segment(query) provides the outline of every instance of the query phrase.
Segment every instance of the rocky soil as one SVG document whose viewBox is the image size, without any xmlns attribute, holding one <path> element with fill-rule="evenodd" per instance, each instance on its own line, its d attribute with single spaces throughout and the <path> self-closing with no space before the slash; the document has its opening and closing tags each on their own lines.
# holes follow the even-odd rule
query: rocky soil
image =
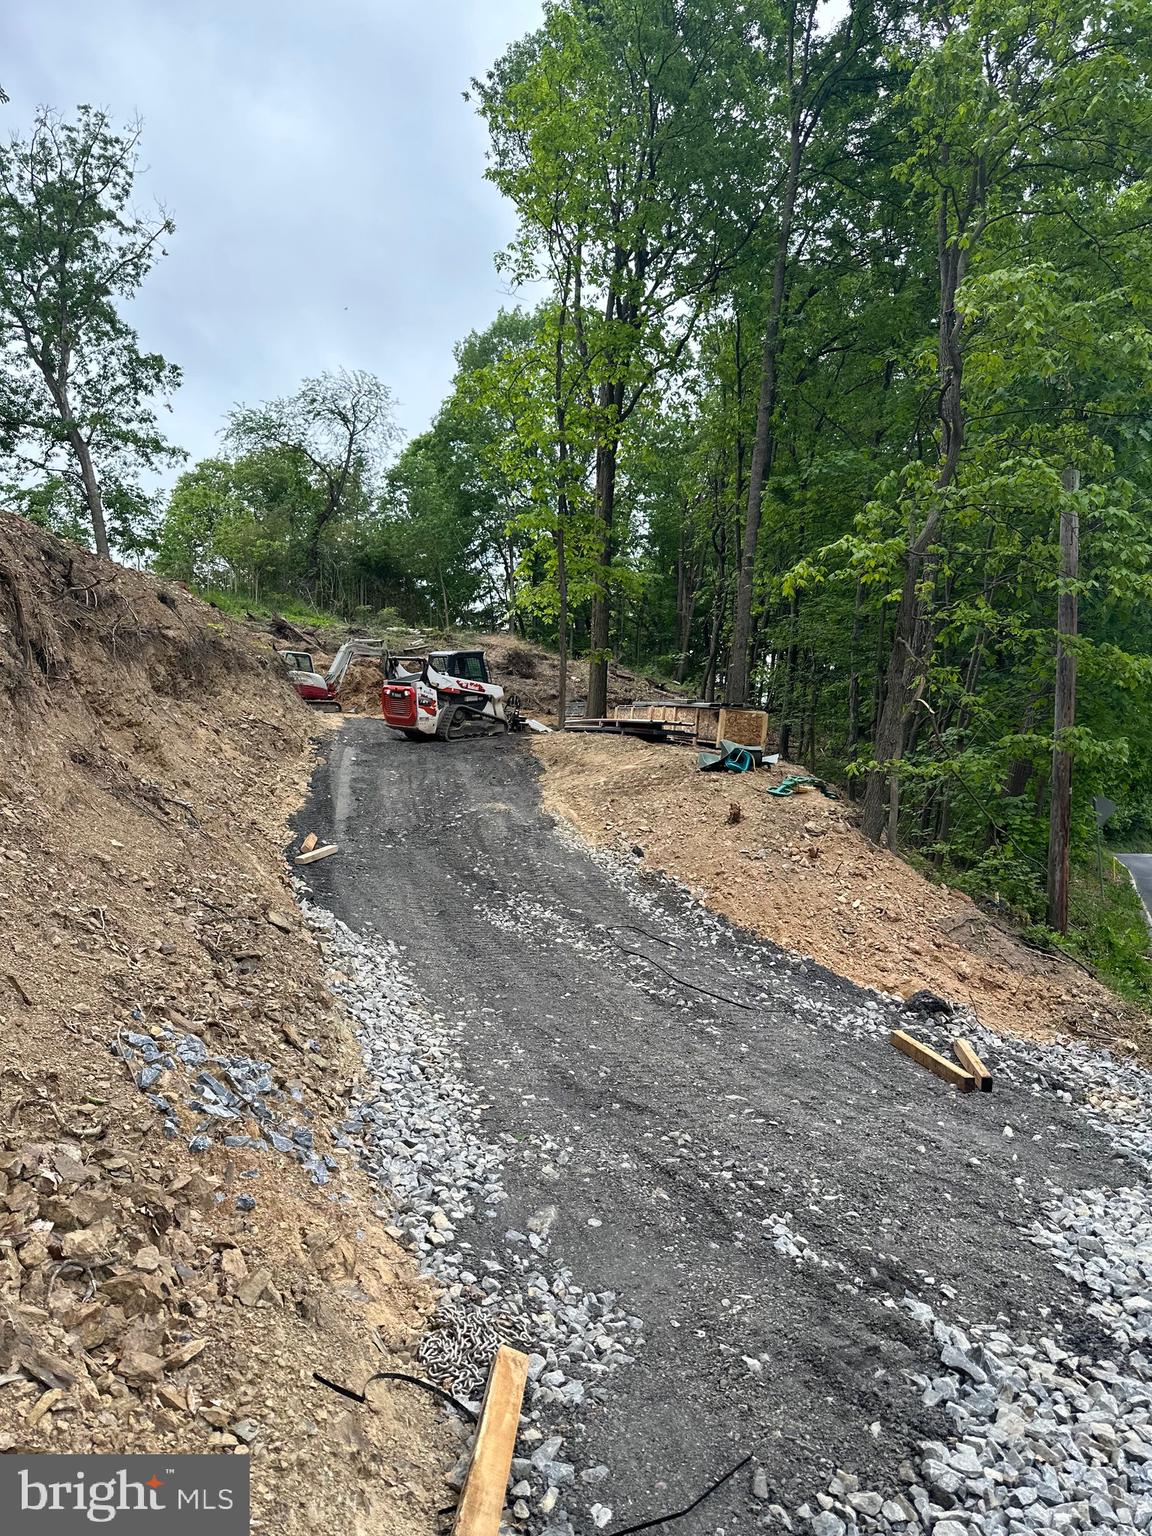
<svg viewBox="0 0 1152 1536">
<path fill-rule="evenodd" d="M 318 727 L 272 663 L 229 623 L 183 591 L 118 568 L 0 513 L 0 684 L 8 725 L 0 744 L 0 895 L 9 947 L 0 968 L 0 1447 L 26 1451 L 210 1450 L 252 1457 L 254 1528 L 296 1533 L 381 1530 L 416 1536 L 436 1530 L 442 1471 L 457 1452 L 436 1405 L 408 1389 L 379 1395 L 365 1412 L 313 1382 L 313 1370 L 357 1387 L 375 1370 L 412 1361 L 436 1294 L 385 1227 L 390 1217 L 337 1133 L 362 1067 L 344 1012 L 325 985 L 318 947 L 297 912 L 284 866 L 285 820 L 308 776 L 308 734 Z"/>
<path fill-rule="evenodd" d="M 1045 1040 L 1067 1035 L 1152 1057 L 1150 1023 L 1075 964 L 1031 948 L 964 894 L 933 884 L 892 853 L 871 846 L 858 834 L 855 809 L 843 798 L 832 800 L 815 791 L 784 798 L 765 793 L 787 773 L 804 772 L 790 764 L 748 775 L 698 773 L 693 749 L 560 733 L 533 738 L 532 747 L 545 768 L 542 789 L 546 807 L 575 826 L 593 845 L 621 851 L 640 848 L 645 866 L 665 872 L 694 890 L 705 904 L 735 923 L 864 985 L 904 998 L 926 988 L 965 1008 L 989 1025 Z"/>
</svg>

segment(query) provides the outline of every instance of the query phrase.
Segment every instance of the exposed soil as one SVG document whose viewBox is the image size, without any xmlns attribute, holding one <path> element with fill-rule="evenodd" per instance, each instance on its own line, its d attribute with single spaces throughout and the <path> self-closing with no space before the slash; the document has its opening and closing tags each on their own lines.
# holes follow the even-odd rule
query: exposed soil
<svg viewBox="0 0 1152 1536">
<path fill-rule="evenodd" d="M 554 652 L 507 634 L 479 636 L 475 642 L 486 649 L 493 679 L 508 691 L 519 695 L 525 712 L 547 723 L 556 723 L 558 704 L 558 663 Z M 667 700 L 683 696 L 665 687 L 651 678 L 612 662 L 608 677 L 608 705 L 610 714 L 615 707 L 638 699 Z M 568 668 L 568 714 L 583 714 L 586 707 L 588 683 L 588 662 L 576 660 Z"/>
<path fill-rule="evenodd" d="M 654 746 L 628 738 L 556 734 L 532 740 L 545 769 L 543 792 L 546 807 L 573 824 L 596 846 L 643 850 L 643 860 L 696 890 L 708 906 L 734 922 L 863 985 L 905 997 L 923 988 L 973 1008 L 984 1024 L 1041 1040 L 1065 1034 L 1147 1051 L 1152 1039 L 1147 1022 L 1079 967 L 1030 948 L 961 893 L 933 884 L 892 853 L 872 847 L 857 831 L 855 810 L 843 799 L 831 800 L 814 790 L 784 798 L 765 793 L 787 773 L 804 772 L 788 765 L 747 775 L 699 773 L 695 750 L 673 746 Z"/>
<path fill-rule="evenodd" d="M 342 1013 L 323 983 L 315 941 L 301 928 L 282 860 L 286 821 L 308 778 L 308 738 L 319 722 L 296 698 L 275 661 L 197 598 L 83 553 L 8 514 L 0 514 L 0 682 L 8 723 L 0 748 L 0 895 L 10 949 L 0 968 L 0 1400 L 0 1449 L 30 1451 L 216 1450 L 253 1456 L 253 1527 L 291 1533 L 377 1531 L 416 1536 L 435 1530 L 444 1469 L 457 1454 L 434 1405 L 403 1387 L 361 1410 L 312 1381 L 313 1370 L 359 1387 L 372 1372 L 408 1361 L 434 1297 L 373 1212 L 380 1198 L 326 1132 L 342 1111 L 361 1059 Z M 189 1107 L 187 1076 L 165 1069 L 147 1088 L 170 1104 L 165 1115 L 136 1084 L 141 1058 L 110 1053 L 132 1033 L 160 1052 L 191 1036 L 213 1055 L 255 1059 L 334 1165 L 324 1188 L 296 1158 L 261 1145 L 255 1119 L 229 1121 L 199 1153 L 188 1146 L 203 1117 Z M 224 1130 L 252 1138 L 247 1146 L 225 1147 Z"/>
</svg>

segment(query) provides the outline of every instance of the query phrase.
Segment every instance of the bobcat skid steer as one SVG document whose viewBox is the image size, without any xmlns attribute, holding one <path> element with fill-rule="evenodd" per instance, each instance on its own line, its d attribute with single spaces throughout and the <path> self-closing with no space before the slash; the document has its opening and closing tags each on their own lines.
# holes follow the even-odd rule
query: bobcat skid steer
<svg viewBox="0 0 1152 1536">
<path fill-rule="evenodd" d="M 426 656 L 390 656 L 384 661 L 385 681 L 380 694 L 381 709 L 385 722 L 415 742 L 432 738 L 445 741 L 471 736 L 522 730 L 523 724 L 518 699 L 490 681 L 484 651 L 431 652 Z"/>
</svg>

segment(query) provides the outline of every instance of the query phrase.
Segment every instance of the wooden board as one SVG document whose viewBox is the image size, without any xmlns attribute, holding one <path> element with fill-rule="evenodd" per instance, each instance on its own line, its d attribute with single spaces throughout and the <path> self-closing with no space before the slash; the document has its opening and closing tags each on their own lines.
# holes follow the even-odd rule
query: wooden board
<svg viewBox="0 0 1152 1536">
<path fill-rule="evenodd" d="M 315 832 L 309 832 L 302 841 L 299 848 L 299 853 L 304 854 L 311 852 L 318 845 L 319 839 Z"/>
<path fill-rule="evenodd" d="M 902 1030 L 891 1032 L 890 1039 L 892 1045 L 938 1077 L 952 1084 L 961 1092 L 971 1092 L 975 1087 L 975 1077 Z"/>
<path fill-rule="evenodd" d="M 501 1344 L 491 1366 L 469 1467 L 453 1527 L 453 1536 L 498 1536 L 519 1424 L 521 1406 L 527 1378 L 528 1355 Z"/>
<path fill-rule="evenodd" d="M 338 845 L 327 845 L 315 848 L 308 852 L 297 855 L 294 861 L 297 865 L 309 864 L 328 857 L 338 852 Z"/>
<path fill-rule="evenodd" d="M 962 1067 L 972 1075 L 981 1092 L 991 1092 L 993 1087 L 993 1078 L 990 1070 L 978 1055 L 969 1041 L 961 1036 L 953 1040 L 953 1051 Z"/>
<path fill-rule="evenodd" d="M 722 708 L 719 713 L 716 741 L 727 740 L 764 749 L 767 743 L 768 717 L 766 711 L 750 709 Z"/>
</svg>

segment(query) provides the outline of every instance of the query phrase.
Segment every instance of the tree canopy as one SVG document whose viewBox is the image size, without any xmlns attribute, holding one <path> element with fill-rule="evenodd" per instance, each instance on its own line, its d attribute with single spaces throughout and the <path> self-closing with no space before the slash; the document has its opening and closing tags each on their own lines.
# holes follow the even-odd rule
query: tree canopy
<svg viewBox="0 0 1152 1536">
<path fill-rule="evenodd" d="M 110 538 L 122 549 L 133 547 L 150 499 L 140 491 L 139 476 L 181 456 L 160 434 L 152 400 L 178 386 L 179 370 L 158 354 L 144 352 L 122 309 L 146 277 L 175 226 L 163 209 L 144 217 L 132 208 L 140 125 L 117 131 L 107 114 L 82 105 L 71 122 L 42 108 L 27 139 L 14 134 L 0 152 L 0 449 L 13 493 L 28 509 L 72 527 L 81 508 L 99 553 L 109 554 Z M 38 491 L 40 475 L 55 489 L 49 502 Z"/>
<path fill-rule="evenodd" d="M 782 754 L 843 778 L 860 801 L 863 830 L 1025 922 L 1043 923 L 1050 829 L 1067 810 L 1074 863 L 1090 868 L 1094 794 L 1117 800 L 1126 837 L 1152 841 L 1152 482 L 1148 388 L 1152 326 L 1152 42 L 1146 10 L 1115 1 L 855 0 L 834 10 L 810 0 L 547 0 L 539 27 L 511 45 L 469 92 L 490 140 L 487 175 L 515 213 L 515 235 L 496 263 L 525 299 L 458 343 L 450 390 L 428 427 L 402 444 L 387 384 L 353 365 L 287 384 L 282 398 L 232 410 L 217 454 L 181 474 L 167 499 L 156 559 L 163 572 L 257 598 L 293 593 L 348 615 L 382 614 L 425 625 L 515 628 L 590 663 L 585 711 L 604 713 L 610 657 L 649 667 L 704 697 L 767 708 Z M 130 204 L 138 136 L 83 108 L 71 123 L 47 112 L 0 154 L 0 453 L 29 513 L 75 535 L 86 520 L 99 547 L 125 548 L 151 514 L 147 474 L 167 453 L 152 411 L 176 370 L 140 347 L 122 312 L 172 230 L 166 213 L 141 218 Z M 1071 926 L 1093 926 L 1082 894 Z"/>
</svg>

